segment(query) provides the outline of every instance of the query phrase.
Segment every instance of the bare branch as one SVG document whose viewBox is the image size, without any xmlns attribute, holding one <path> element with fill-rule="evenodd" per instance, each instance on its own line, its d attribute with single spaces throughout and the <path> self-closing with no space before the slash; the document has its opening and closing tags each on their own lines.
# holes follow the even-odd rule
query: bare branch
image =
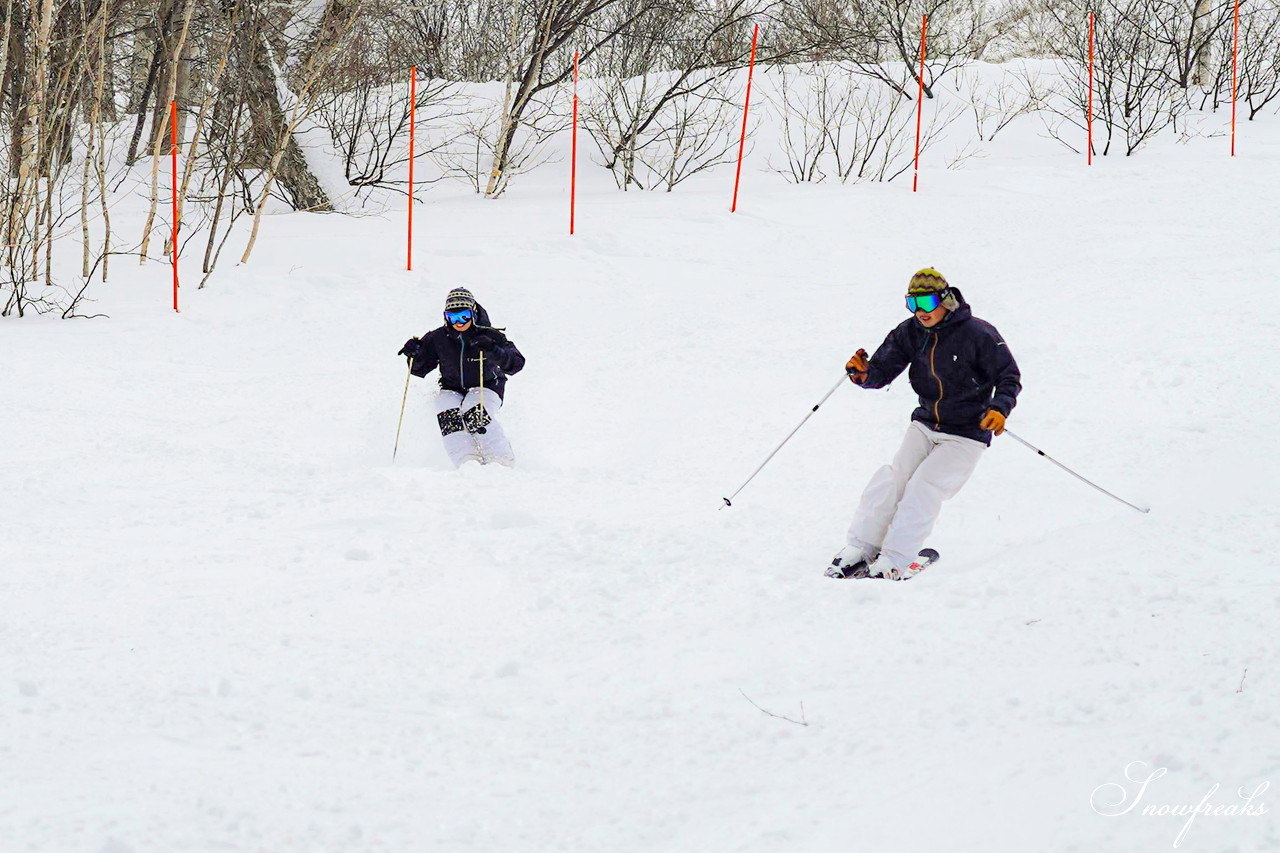
<svg viewBox="0 0 1280 853">
<path fill-rule="evenodd" d="M 803 704 L 802 702 L 800 703 L 801 719 L 797 720 L 768 711 L 757 704 L 740 689 L 739 690 L 740 694 L 755 708 L 768 716 L 779 719 L 798 725 L 807 727 L 810 725 L 805 718 Z"/>
</svg>

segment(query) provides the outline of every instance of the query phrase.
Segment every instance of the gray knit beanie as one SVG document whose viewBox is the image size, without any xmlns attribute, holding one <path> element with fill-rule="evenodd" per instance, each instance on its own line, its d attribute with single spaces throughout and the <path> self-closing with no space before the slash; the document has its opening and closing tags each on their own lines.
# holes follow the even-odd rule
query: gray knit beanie
<svg viewBox="0 0 1280 853">
<path fill-rule="evenodd" d="M 444 309 L 446 311 L 459 311 L 465 309 L 469 309 L 475 312 L 477 305 L 476 300 L 469 290 L 460 287 L 452 289 L 446 298 Z"/>
</svg>

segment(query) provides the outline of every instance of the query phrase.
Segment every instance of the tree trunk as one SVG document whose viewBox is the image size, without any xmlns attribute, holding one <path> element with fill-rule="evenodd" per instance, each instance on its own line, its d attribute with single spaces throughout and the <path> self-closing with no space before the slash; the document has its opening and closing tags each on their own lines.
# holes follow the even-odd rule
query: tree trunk
<svg viewBox="0 0 1280 853">
<path fill-rule="evenodd" d="M 19 191 L 26 185 L 38 179 L 40 173 L 39 156 L 46 143 L 43 137 L 43 122 L 46 110 L 48 67 L 52 26 L 53 0 L 37 0 L 33 5 L 40 16 L 36 21 L 35 46 L 36 55 L 29 93 L 23 118 L 22 144 L 19 150 Z"/>
<path fill-rule="evenodd" d="M 191 111 L 192 67 L 197 58 L 199 49 L 197 40 L 188 38 L 185 42 L 178 63 L 175 89 L 173 98 L 179 105 L 177 134 L 179 141 L 187 139 L 185 134 L 187 117 Z"/>
<path fill-rule="evenodd" d="M 156 92 L 160 88 L 161 70 L 165 62 L 168 39 L 177 5 L 171 0 L 166 0 L 157 11 L 156 24 L 151 30 L 154 37 L 152 53 L 145 77 L 142 81 L 142 88 L 130 105 L 130 111 L 138 113 L 127 156 L 127 163 L 131 165 L 136 162 L 149 107 L 154 96 L 158 103 L 160 95 Z M 156 113 L 155 105 L 151 104 L 153 127 L 151 138 L 154 142 L 161 119 Z M 141 40 L 135 37 L 135 45 Z"/>
<path fill-rule="evenodd" d="M 1210 40 L 1206 38 L 1195 53 L 1192 62 L 1192 82 L 1198 86 L 1204 86 L 1211 77 L 1212 73 L 1210 66 L 1211 54 L 1212 50 Z M 1189 43 L 1194 45 L 1199 29 L 1198 25 L 1202 18 L 1210 13 L 1212 6 L 1211 0 L 1198 0 L 1194 8 L 1191 31 L 1188 36 Z"/>
<path fill-rule="evenodd" d="M 15 0 L 5 0 L 5 9 L 3 34 L 0 38 L 0 108 L 3 107 L 3 98 L 8 89 L 10 78 L 9 58 L 10 54 L 10 41 L 17 31 L 14 25 Z"/>
<path fill-rule="evenodd" d="M 494 150 L 489 178 L 485 193 L 486 197 L 494 198 L 498 194 L 509 153 L 509 144 L 514 135 L 519 118 L 519 112 L 512 101 L 512 89 L 520 62 L 517 52 L 519 29 L 519 7 L 513 4 L 511 25 L 508 42 L 508 70 L 506 76 L 500 126 Z"/>
<path fill-rule="evenodd" d="M 175 41 L 165 45 L 165 57 L 169 72 L 167 85 L 163 89 L 157 87 L 156 117 L 153 123 L 155 136 L 152 145 L 152 169 L 149 213 L 144 227 L 139 252 L 140 263 L 145 262 L 148 253 L 150 237 L 159 202 L 159 177 L 161 154 L 172 151 L 173 145 L 172 137 L 169 131 L 170 113 L 168 106 L 172 102 L 177 85 L 178 58 L 184 49 L 197 0 L 187 0 L 182 24 Z M 167 238 L 165 248 L 166 255 L 171 251 Z M 177 225 L 175 221 L 171 226 L 170 238 Z M 171 8 L 171 13 L 177 9 L 175 3 Z"/>
<path fill-rule="evenodd" d="M 8 177 L 14 179 L 18 178 L 22 136 L 22 123 L 17 118 L 24 113 L 26 96 L 26 78 L 25 3 L 17 2 L 9 5 L 10 17 L 5 21 L 9 38 L 6 43 L 6 55 L 4 95 L 9 99 L 10 130 Z"/>
<path fill-rule="evenodd" d="M 98 97 L 99 101 L 98 107 L 101 119 L 108 124 L 114 124 L 119 119 L 115 99 L 115 70 L 114 51 L 109 44 L 100 48 L 102 84 L 99 89 Z M 104 10 L 109 8 L 104 2 Z"/>
<path fill-rule="evenodd" d="M 295 210 L 332 211 L 332 203 L 307 163 L 305 157 L 292 132 L 289 116 L 280 102 L 276 75 L 266 54 L 268 48 L 261 35 L 250 35 L 256 43 L 249 46 L 250 56 L 245 66 L 249 73 L 249 90 L 247 94 L 252 121 L 255 150 L 252 158 L 265 170 L 275 158 L 275 150 L 284 133 L 283 150 L 276 171 L 275 178 L 287 193 Z"/>
<path fill-rule="evenodd" d="M 317 29 L 299 76 L 295 104 L 286 116 L 278 94 L 285 84 L 267 52 L 267 44 L 259 42 L 249 65 L 250 77 L 256 91 L 250 95 L 250 103 L 272 120 L 270 125 L 254 119 L 260 130 L 278 128 L 274 143 L 268 150 L 272 152 L 263 187 L 254 210 L 253 222 L 241 263 L 247 263 L 256 242 L 262 215 L 273 184 L 277 179 L 292 191 L 295 208 L 331 212 L 332 204 L 308 166 L 294 135 L 297 128 L 312 107 L 311 90 L 317 81 L 322 66 L 339 46 L 359 12 L 361 0 L 328 0 L 323 18 Z"/>
</svg>

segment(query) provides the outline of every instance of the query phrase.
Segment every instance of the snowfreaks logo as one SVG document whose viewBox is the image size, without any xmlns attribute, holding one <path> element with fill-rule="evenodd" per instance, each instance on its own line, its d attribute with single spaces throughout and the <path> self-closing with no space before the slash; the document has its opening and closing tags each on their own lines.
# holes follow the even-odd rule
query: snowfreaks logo
<svg viewBox="0 0 1280 853">
<path fill-rule="evenodd" d="M 1251 791 L 1242 786 L 1236 792 L 1239 800 L 1228 803 L 1215 803 L 1212 799 L 1221 786 L 1215 783 L 1196 804 L 1181 804 L 1177 805 L 1150 803 L 1142 807 L 1140 814 L 1146 816 L 1187 818 L 1173 843 L 1173 847 L 1179 847 L 1198 816 L 1214 817 L 1231 816 L 1259 816 L 1267 813 L 1266 804 L 1256 801 L 1269 787 L 1269 781 L 1263 781 Z M 1125 767 L 1124 774 L 1131 787 L 1121 783 L 1106 783 L 1095 788 L 1090 799 L 1091 806 L 1096 813 L 1108 817 L 1118 817 L 1132 812 L 1144 798 L 1151 783 L 1167 774 L 1167 768 L 1158 768 L 1148 773 L 1145 762 L 1135 761 Z"/>
</svg>

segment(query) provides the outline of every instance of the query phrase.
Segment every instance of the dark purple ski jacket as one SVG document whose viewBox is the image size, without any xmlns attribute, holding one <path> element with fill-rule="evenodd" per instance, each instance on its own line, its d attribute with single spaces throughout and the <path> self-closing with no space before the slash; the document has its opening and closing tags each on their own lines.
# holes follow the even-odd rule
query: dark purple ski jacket
<svg viewBox="0 0 1280 853">
<path fill-rule="evenodd" d="M 956 288 L 951 288 L 961 307 L 948 313 L 943 322 L 928 330 L 912 316 L 892 330 L 871 358 L 864 388 L 881 388 L 887 386 L 909 366 L 909 382 L 919 398 L 919 406 L 912 412 L 912 419 L 934 430 L 991 444 L 992 432 L 978 427 L 987 409 L 996 409 L 1007 417 L 1014 408 L 1021 387 L 1020 372 L 1012 353 L 994 326 L 972 315 L 970 307 Z"/>
<path fill-rule="evenodd" d="M 477 306 L 476 315 L 477 322 L 461 334 L 447 324 L 433 330 L 422 336 L 412 363 L 411 373 L 422 378 L 439 367 L 441 388 L 465 394 L 467 390 L 482 385 L 503 397 L 507 377 L 520 371 L 525 366 L 525 357 L 501 330 L 488 326 L 489 317 L 482 307 Z M 481 348 L 472 341 L 478 337 L 487 338 L 489 343 Z M 480 371 L 482 348 L 484 353 L 483 363 L 484 377 L 482 383 Z"/>
</svg>

